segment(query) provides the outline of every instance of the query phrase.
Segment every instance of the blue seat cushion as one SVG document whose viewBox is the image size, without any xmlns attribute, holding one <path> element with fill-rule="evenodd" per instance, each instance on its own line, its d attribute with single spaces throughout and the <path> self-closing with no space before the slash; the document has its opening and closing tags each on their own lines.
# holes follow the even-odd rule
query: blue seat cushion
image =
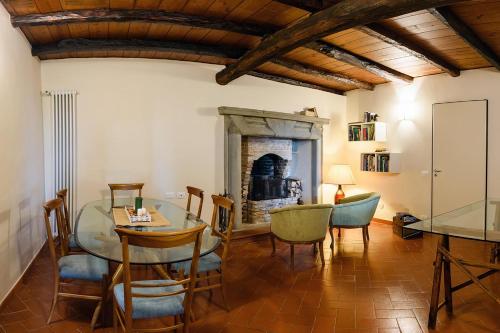
<svg viewBox="0 0 500 333">
<path fill-rule="evenodd" d="M 69 237 L 69 247 L 72 248 L 79 248 L 78 243 L 77 245 L 75 234 L 70 234 Z"/>
<path fill-rule="evenodd" d="M 179 315 L 184 313 L 184 293 L 178 295 L 158 297 L 132 297 L 132 319 L 138 319 L 157 318 L 162 317 Z M 170 293 L 183 289 L 182 285 L 177 285 L 173 286 L 144 288 L 138 287 L 132 287 L 132 293 L 148 294 L 155 295 L 153 294 Z M 124 289 L 123 282 L 114 286 L 114 293 L 118 306 L 125 312 Z M 177 281 L 173 280 L 147 280 L 145 281 L 133 281 L 133 283 L 148 284 L 153 285 L 158 284 L 173 283 Z"/>
<path fill-rule="evenodd" d="M 215 253 L 213 252 L 201 257 L 200 256 L 198 267 L 198 272 L 201 273 L 212 271 L 219 269 L 221 265 L 222 261 L 220 257 Z M 172 268 L 178 272 L 182 269 L 184 270 L 184 274 L 187 275 L 190 273 L 191 264 L 192 260 L 187 260 L 189 261 L 185 261 L 172 264 Z"/>
<path fill-rule="evenodd" d="M 108 268 L 108 263 L 106 260 L 87 254 L 80 255 L 68 255 L 60 258 L 58 262 L 60 277 L 66 279 L 77 279 L 94 281 L 98 281 L 102 280 L 102 276 L 109 273 Z"/>
</svg>

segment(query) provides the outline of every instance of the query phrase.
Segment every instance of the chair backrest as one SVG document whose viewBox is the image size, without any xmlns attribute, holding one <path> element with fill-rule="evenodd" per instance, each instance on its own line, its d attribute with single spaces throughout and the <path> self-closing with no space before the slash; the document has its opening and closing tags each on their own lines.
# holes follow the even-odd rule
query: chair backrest
<svg viewBox="0 0 500 333">
<path fill-rule="evenodd" d="M 351 227 L 368 225 L 371 221 L 375 213 L 380 198 L 380 194 L 374 192 L 343 198 L 340 204 L 334 206 L 334 208 L 330 225 L 333 226 L 340 226 Z"/>
<path fill-rule="evenodd" d="M 325 238 L 328 225 L 332 211 L 334 205 L 328 204 L 314 204 L 310 205 L 295 205 L 273 210 L 270 211 L 271 219 L 271 230 L 274 235 L 284 240 L 298 242 L 307 242 L 324 239 Z"/>
<path fill-rule="evenodd" d="M 59 241 L 60 249 L 60 256 L 66 256 L 69 252 L 69 238 L 67 230 L 65 221 L 63 217 L 64 202 L 59 198 L 50 200 L 43 205 L 44 214 L 44 218 L 46 229 L 49 249 L 54 269 L 55 274 L 58 274 L 58 268 L 57 261 L 59 257 L 57 253 L 55 241 L 53 236 L 52 231 L 50 220 L 52 213 L 54 213 L 55 220 L 58 232 Z"/>
<path fill-rule="evenodd" d="M 64 215 L 64 219 L 67 229 L 67 231 L 70 235 L 72 232 L 70 217 L 67 204 L 67 197 L 68 189 L 65 188 L 60 190 L 56 193 L 57 198 L 59 198 L 63 201 L 63 205 L 64 209 L 63 208 Z"/>
<path fill-rule="evenodd" d="M 181 294 L 185 294 L 184 301 L 184 312 L 188 318 L 191 310 L 192 296 L 195 285 L 203 231 L 206 227 L 206 224 L 200 224 L 199 226 L 181 231 L 165 232 L 144 232 L 120 228 L 116 228 L 115 231 L 120 237 L 122 245 L 123 267 L 124 296 L 125 304 L 125 324 L 127 331 L 132 329 L 132 314 L 133 310 L 132 297 L 150 298 L 175 296 Z M 163 249 L 181 246 L 190 244 L 193 244 L 193 248 L 192 263 L 189 277 L 178 281 L 172 282 L 145 284 L 136 283 L 132 282 L 131 277 L 129 250 L 129 245 L 151 248 L 163 248 Z M 144 288 L 167 287 L 170 286 L 181 286 L 182 288 L 177 291 L 149 294 L 142 294 L 133 292 L 131 288 Z"/>
<path fill-rule="evenodd" d="M 230 243 L 232 236 L 232 232 L 234 224 L 235 212 L 234 205 L 234 201 L 226 197 L 216 195 L 212 195 L 213 205 L 214 205 L 213 210 L 211 222 L 212 233 L 220 237 L 222 242 L 223 248 L 222 261 L 222 265 L 225 265 L 225 263 L 229 254 L 229 249 Z M 220 232 L 218 223 L 219 221 L 219 215 L 221 210 L 225 210 L 227 219 L 227 224 L 225 232 Z"/>
<path fill-rule="evenodd" d="M 186 210 L 190 212 L 192 197 L 193 195 L 199 198 L 199 204 L 197 214 L 197 218 L 200 218 L 201 216 L 202 209 L 204 197 L 204 191 L 198 188 L 190 186 L 187 186 L 186 189 L 187 189 L 188 197 L 187 207 Z"/>
<path fill-rule="evenodd" d="M 144 183 L 111 183 L 113 184 L 108 184 L 109 187 L 111 192 L 111 208 L 115 208 L 114 201 L 114 192 L 117 191 L 138 190 L 139 192 L 139 196 L 142 196 L 142 189 L 144 185 Z"/>
</svg>

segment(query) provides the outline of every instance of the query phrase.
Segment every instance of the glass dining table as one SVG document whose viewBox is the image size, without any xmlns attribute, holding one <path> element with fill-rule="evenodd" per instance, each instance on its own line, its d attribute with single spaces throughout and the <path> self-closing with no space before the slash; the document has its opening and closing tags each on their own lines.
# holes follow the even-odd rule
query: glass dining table
<svg viewBox="0 0 500 333">
<path fill-rule="evenodd" d="M 76 242 L 81 249 L 90 254 L 119 264 L 112 277 L 108 291 L 108 298 L 113 288 L 121 279 L 123 271 L 122 260 L 122 247 L 118 236 L 114 229 L 116 228 L 111 210 L 111 202 L 108 198 L 87 203 L 80 211 L 77 217 L 75 228 Z M 171 279 L 165 269 L 163 265 L 192 259 L 193 245 L 187 245 L 166 249 L 159 249 L 129 246 L 131 264 L 151 266 L 163 279 Z M 192 228 L 204 222 L 183 208 L 166 201 L 143 198 L 143 208 L 154 208 L 170 222 L 170 226 L 160 227 L 131 227 L 135 230 L 146 232 L 151 231 L 177 231 Z M 219 245 L 221 241 L 219 237 L 213 234 L 210 225 L 203 232 L 200 256 L 206 255 L 214 251 Z M 133 198 L 115 199 L 115 206 L 133 206 Z"/>
</svg>

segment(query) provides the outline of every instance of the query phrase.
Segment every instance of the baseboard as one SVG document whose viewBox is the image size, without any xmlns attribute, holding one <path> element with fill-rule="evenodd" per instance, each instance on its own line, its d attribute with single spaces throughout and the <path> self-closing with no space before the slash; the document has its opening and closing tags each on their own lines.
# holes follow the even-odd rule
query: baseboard
<svg viewBox="0 0 500 333">
<path fill-rule="evenodd" d="M 42 244 L 27 266 L 10 289 L 8 291 L 4 297 L 0 301 L 0 309 L 3 305 L 3 304 L 22 280 L 26 273 L 31 267 L 35 260 L 39 255 L 41 251 L 44 247 L 47 241 L 46 239 Z"/>
<path fill-rule="evenodd" d="M 392 221 L 383 219 L 375 218 L 373 218 L 372 221 L 373 222 L 384 224 L 391 225 L 393 224 Z"/>
</svg>

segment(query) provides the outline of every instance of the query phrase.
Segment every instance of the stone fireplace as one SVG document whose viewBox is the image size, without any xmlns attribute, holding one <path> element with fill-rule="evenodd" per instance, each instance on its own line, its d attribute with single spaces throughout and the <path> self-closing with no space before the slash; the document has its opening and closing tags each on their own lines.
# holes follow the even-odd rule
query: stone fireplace
<svg viewBox="0 0 500 333">
<path fill-rule="evenodd" d="M 302 202 L 307 203 L 315 203 L 319 201 L 318 193 L 321 177 L 322 125 L 330 123 L 327 119 L 275 112 L 227 107 L 219 107 L 219 113 L 225 116 L 225 188 L 235 202 L 236 217 L 235 222 L 235 229 L 251 228 L 265 226 L 270 222 L 269 210 Z"/>
<path fill-rule="evenodd" d="M 292 156 L 292 148 L 293 140 L 289 139 L 278 139 L 266 137 L 260 137 L 246 136 L 242 138 L 241 145 L 242 163 L 241 167 L 242 177 L 242 192 L 241 196 L 242 200 L 242 223 L 249 223 L 254 224 L 270 222 L 269 209 L 278 208 L 288 205 L 295 204 L 300 197 L 300 193 L 291 192 L 292 183 L 297 180 L 288 178 Z"/>
</svg>

